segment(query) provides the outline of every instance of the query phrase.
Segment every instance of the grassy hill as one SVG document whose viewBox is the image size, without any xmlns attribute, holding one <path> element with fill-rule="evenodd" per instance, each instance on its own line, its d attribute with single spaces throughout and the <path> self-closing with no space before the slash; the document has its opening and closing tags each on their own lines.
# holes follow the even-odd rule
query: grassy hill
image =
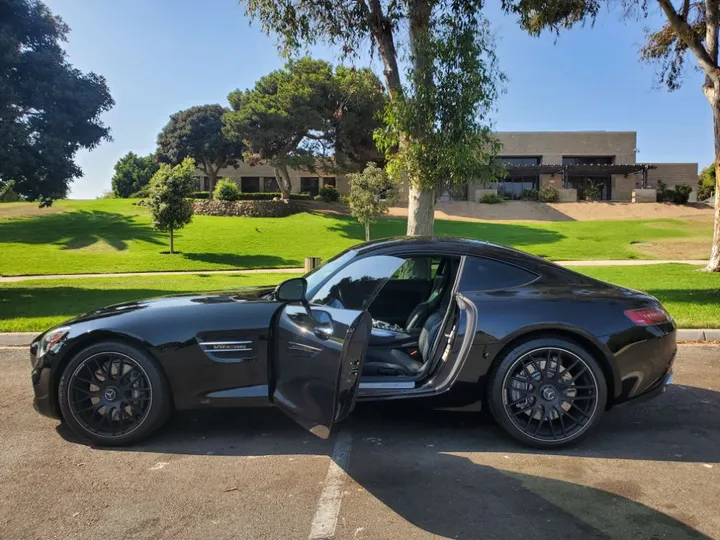
<svg viewBox="0 0 720 540">
<path fill-rule="evenodd" d="M 148 209 L 133 205 L 132 199 L 131 200 L 58 201 L 51 209 L 40 209 L 29 203 L 0 203 L 0 275 L 27 275 L 180 270 L 236 269 L 302 266 L 304 256 L 318 256 L 325 259 L 346 248 L 364 240 L 363 228 L 350 217 L 315 213 L 303 213 L 284 218 L 240 218 L 196 216 L 191 224 L 176 235 L 176 249 L 182 253 L 167 255 L 167 236 L 152 229 Z M 684 241 L 698 246 L 693 258 L 707 258 L 711 234 L 710 224 L 691 221 L 663 219 L 659 220 L 550 222 L 536 223 L 486 223 L 437 220 L 435 230 L 438 235 L 464 236 L 505 244 L 555 260 L 632 259 L 652 258 L 638 248 L 649 243 L 662 247 L 664 241 L 670 246 Z M 372 226 L 373 238 L 405 234 L 405 218 L 386 218 Z M 669 249 L 665 257 L 673 259 L 673 252 Z"/>
</svg>

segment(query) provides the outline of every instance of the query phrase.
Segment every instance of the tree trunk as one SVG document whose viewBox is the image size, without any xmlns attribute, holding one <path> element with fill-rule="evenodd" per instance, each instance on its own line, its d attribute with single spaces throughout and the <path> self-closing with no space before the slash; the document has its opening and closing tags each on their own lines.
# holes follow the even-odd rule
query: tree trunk
<svg viewBox="0 0 720 540">
<path fill-rule="evenodd" d="M 174 232 L 172 228 L 169 230 L 170 248 L 170 254 L 174 254 Z"/>
<path fill-rule="evenodd" d="M 710 258 L 709 262 L 705 270 L 713 272 L 720 272 L 720 93 L 717 88 L 708 98 L 712 107 L 714 132 L 715 166 L 716 177 L 714 217 L 714 232 Z"/>
<path fill-rule="evenodd" d="M 369 4 L 370 12 L 370 24 L 371 32 L 376 43 L 384 68 L 383 72 L 389 97 L 392 101 L 402 94 L 402 89 L 397 60 L 397 52 L 394 44 L 393 25 L 391 21 L 383 14 L 380 0 L 370 0 Z"/>
<path fill-rule="evenodd" d="M 289 172 L 287 166 L 283 164 L 279 164 L 274 167 L 275 176 L 278 186 L 281 192 L 281 198 L 284 200 L 289 200 L 292 187 Z"/>
<path fill-rule="evenodd" d="M 208 183 L 209 191 L 208 200 L 212 200 L 215 187 L 217 179 L 217 175 L 215 174 L 208 174 Z"/>
<path fill-rule="evenodd" d="M 408 199 L 408 212 L 407 235 L 411 236 L 432 235 L 434 230 L 434 217 L 435 191 L 431 189 L 421 189 L 417 187 L 411 182 L 409 186 Z"/>
<path fill-rule="evenodd" d="M 366 221 L 364 225 L 365 231 L 365 239 L 366 241 L 370 241 L 370 222 L 368 221 Z"/>
</svg>

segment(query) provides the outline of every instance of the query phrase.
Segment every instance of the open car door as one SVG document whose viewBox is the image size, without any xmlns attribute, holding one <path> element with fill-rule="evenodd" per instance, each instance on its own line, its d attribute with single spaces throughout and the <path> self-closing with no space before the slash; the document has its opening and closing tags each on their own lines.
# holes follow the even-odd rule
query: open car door
<svg viewBox="0 0 720 540">
<path fill-rule="evenodd" d="M 357 390 L 372 327 L 372 318 L 368 312 L 319 306 L 310 307 L 310 315 L 304 306 L 296 304 L 287 304 L 281 310 L 276 319 L 273 335 L 275 344 L 270 377 L 270 398 L 277 407 L 310 432 L 322 438 L 327 438 L 334 423 L 347 417 L 354 407 Z"/>
</svg>

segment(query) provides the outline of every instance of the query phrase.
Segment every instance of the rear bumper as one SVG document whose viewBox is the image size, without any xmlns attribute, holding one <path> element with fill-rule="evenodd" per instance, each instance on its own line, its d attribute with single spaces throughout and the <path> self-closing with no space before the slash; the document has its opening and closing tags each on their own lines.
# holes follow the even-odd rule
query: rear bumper
<svg viewBox="0 0 720 540">
<path fill-rule="evenodd" d="M 653 327 L 645 329 L 646 333 L 645 338 L 628 346 L 616 354 L 616 361 L 620 373 L 621 387 L 616 395 L 615 403 L 620 403 L 641 398 L 649 398 L 661 394 L 672 379 L 672 371 L 677 352 L 676 331 L 674 326 L 665 328 Z"/>
</svg>

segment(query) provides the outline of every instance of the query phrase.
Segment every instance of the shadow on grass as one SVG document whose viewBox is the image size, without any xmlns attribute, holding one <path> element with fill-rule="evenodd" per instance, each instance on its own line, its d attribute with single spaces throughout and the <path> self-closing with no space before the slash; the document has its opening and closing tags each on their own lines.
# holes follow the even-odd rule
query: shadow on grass
<svg viewBox="0 0 720 540">
<path fill-rule="evenodd" d="M 441 220 L 435 220 L 435 234 L 439 236 L 448 236 L 472 238 L 516 247 L 527 245 L 550 244 L 566 238 L 562 233 L 528 225 L 497 223 L 487 223 Z M 406 234 L 407 220 L 403 218 L 384 218 L 371 225 L 371 235 L 372 239 L 395 236 L 402 236 Z M 364 227 L 352 219 L 336 216 L 335 220 L 336 224 L 329 226 L 329 230 L 337 233 L 343 237 L 364 241 Z"/>
<path fill-rule="evenodd" d="M 650 287 L 642 289 L 646 292 L 654 296 L 663 303 L 675 302 L 679 303 L 701 305 L 717 305 L 720 313 L 720 280 L 718 280 L 717 288 L 713 289 L 659 289 Z"/>
<path fill-rule="evenodd" d="M 206 263 L 221 265 L 245 269 L 260 268 L 272 268 L 296 266 L 301 265 L 301 262 L 272 255 L 244 255 L 229 253 L 184 253 L 183 257 L 189 260 Z"/>
<path fill-rule="evenodd" d="M 84 248 L 100 242 L 105 242 L 116 250 L 125 250 L 128 246 L 127 241 L 137 240 L 159 245 L 166 245 L 166 239 L 148 225 L 136 222 L 133 216 L 101 211 L 75 211 L 37 217 L 0 222 L 0 242 L 7 243 L 40 244 L 54 244 L 68 250 Z"/>
<path fill-rule="evenodd" d="M 632 499 L 649 496 L 644 478 L 622 476 L 623 467 L 612 462 L 617 459 L 703 463 L 718 463 L 715 439 L 719 433 L 714 411 L 720 406 L 720 393 L 700 388 L 671 386 L 665 395 L 644 404 L 614 409 L 607 413 L 585 442 L 570 448 L 551 451 L 531 450 L 512 441 L 493 423 L 477 413 L 429 411 L 401 403 L 360 404 L 350 420 L 336 427 L 353 435 L 352 456 L 345 472 L 371 495 L 403 519 L 426 532 L 449 538 L 527 538 L 531 539 L 622 538 L 708 538 L 703 534 L 669 515 Z M 309 435 L 275 409 L 218 409 L 178 413 L 166 428 L 152 438 L 128 449 L 132 452 L 199 455 L 211 462 L 221 456 L 246 456 L 329 455 L 335 441 L 323 441 Z M 564 481 L 542 476 L 555 465 L 563 475 Z M 72 443 L 81 443 L 64 425 L 57 432 Z M 500 468 L 474 461 L 494 461 L 503 454 L 507 459 Z M 558 456 L 581 458 L 572 462 L 551 461 Z M 678 508 L 671 499 L 662 505 L 670 512 Z M 705 502 L 698 515 L 712 507 L 712 502 Z M 357 527 L 351 512 L 344 518 Z M 670 478 L 659 489 L 669 489 Z M 368 534 L 379 534 L 366 524 Z M 472 453 L 472 459 L 455 453 Z M 124 449 L 104 449 L 110 453 Z M 709 405 L 697 408 L 700 401 Z"/>
</svg>

